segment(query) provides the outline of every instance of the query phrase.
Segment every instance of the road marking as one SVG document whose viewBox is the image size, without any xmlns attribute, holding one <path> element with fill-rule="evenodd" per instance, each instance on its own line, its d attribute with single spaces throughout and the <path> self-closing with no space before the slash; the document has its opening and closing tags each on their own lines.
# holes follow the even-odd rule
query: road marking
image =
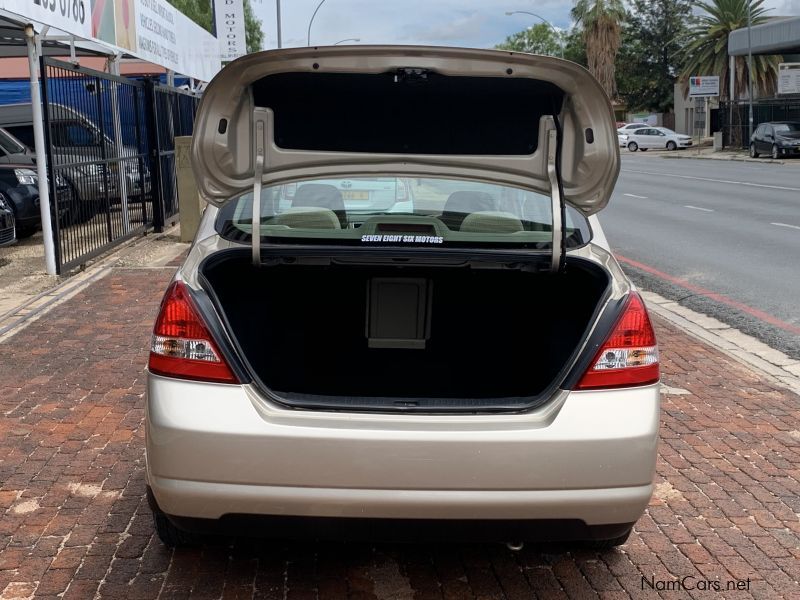
<svg viewBox="0 0 800 600">
<path fill-rule="evenodd" d="M 707 289 L 681 278 L 670 275 L 640 262 L 625 257 L 615 252 L 615 256 L 619 262 L 629 265 L 664 280 L 712 300 L 732 307 L 758 319 L 795 334 L 800 334 L 800 326 L 785 322 L 769 314 L 723 295 Z"/>
<path fill-rule="evenodd" d="M 630 169 L 622 169 L 622 171 L 636 173 L 661 176 L 679 178 L 683 179 L 696 180 L 713 182 L 764 188 L 788 191 L 800 191 L 800 188 L 770 185 L 747 182 L 709 178 L 703 177 L 657 172 L 652 172 Z"/>
<path fill-rule="evenodd" d="M 775 223 L 769 223 L 772 225 L 777 226 L 790 228 L 800 230 L 800 226 L 793 225 L 789 224 L 781 223 L 773 222 Z"/>
<path fill-rule="evenodd" d="M 690 205 L 684 205 L 684 207 L 691 209 L 707 212 L 714 212 L 714 210 L 705 208 L 698 207 Z"/>
<path fill-rule="evenodd" d="M 636 195 L 634 194 L 625 193 L 622 195 L 626 196 L 639 199 L 648 199 L 648 197 Z"/>
</svg>

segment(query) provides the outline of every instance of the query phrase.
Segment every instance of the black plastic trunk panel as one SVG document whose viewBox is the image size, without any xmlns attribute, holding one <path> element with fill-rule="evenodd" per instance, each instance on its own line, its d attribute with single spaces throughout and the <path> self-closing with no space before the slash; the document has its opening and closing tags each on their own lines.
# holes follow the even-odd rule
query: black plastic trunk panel
<svg viewBox="0 0 800 600">
<path fill-rule="evenodd" d="M 212 262 L 203 272 L 252 371 L 266 387 L 303 405 L 335 404 L 338 397 L 343 409 L 375 403 L 397 408 L 421 406 L 451 407 L 474 399 L 474 407 L 491 407 L 494 398 L 505 407 L 510 403 L 523 406 L 550 387 L 573 356 L 608 285 L 608 276 L 598 267 L 571 267 L 565 275 L 529 273 L 518 270 L 335 265 L 327 266 L 281 265 L 257 269 L 241 256 Z M 427 281 L 430 290 L 425 343 L 409 348 L 370 348 L 368 318 L 369 289 L 375 279 L 393 279 Z"/>
<path fill-rule="evenodd" d="M 252 84 L 255 106 L 272 108 L 275 116 L 275 141 L 279 147 L 288 149 L 349 152 L 461 155 L 528 155 L 536 151 L 541 116 L 560 114 L 564 92 L 552 83 L 524 78 L 456 77 L 429 72 L 413 75 L 395 71 L 378 74 L 321 73 L 285 73 L 268 76 Z"/>
</svg>

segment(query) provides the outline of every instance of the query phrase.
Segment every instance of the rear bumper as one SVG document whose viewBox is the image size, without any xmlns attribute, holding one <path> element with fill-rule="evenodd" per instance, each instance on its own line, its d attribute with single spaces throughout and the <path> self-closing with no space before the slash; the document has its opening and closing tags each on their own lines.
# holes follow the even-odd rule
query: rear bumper
<svg viewBox="0 0 800 600">
<path fill-rule="evenodd" d="M 417 416 L 295 411 L 271 406 L 247 387 L 189 382 L 149 375 L 146 416 L 148 482 L 161 509 L 171 516 L 212 519 L 232 514 L 403 519 L 536 520 L 574 519 L 589 525 L 633 523 L 641 516 L 651 496 L 657 442 L 659 403 L 657 385 L 614 391 L 569 393 L 532 413 L 512 415 Z"/>
</svg>

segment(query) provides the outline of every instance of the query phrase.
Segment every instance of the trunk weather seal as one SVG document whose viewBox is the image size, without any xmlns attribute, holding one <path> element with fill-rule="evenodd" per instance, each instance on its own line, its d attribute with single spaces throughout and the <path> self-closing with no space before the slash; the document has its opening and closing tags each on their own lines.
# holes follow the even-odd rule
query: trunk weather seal
<svg viewBox="0 0 800 600">
<path fill-rule="evenodd" d="M 535 396 L 506 397 L 473 399 L 465 398 L 445 399 L 456 401 L 478 401 L 493 402 L 492 406 L 418 406 L 422 400 L 441 402 L 443 398 L 409 398 L 391 397 L 392 405 L 354 404 L 346 406 L 314 400 L 313 398 L 335 398 L 341 401 L 345 396 L 318 396 L 273 390 L 259 377 L 232 331 L 232 327 L 216 293 L 205 275 L 207 268 L 233 255 L 250 255 L 244 248 L 229 248 L 215 253 L 202 260 L 197 271 L 197 277 L 204 294 L 198 294 L 199 299 L 205 296 L 202 308 L 207 314 L 211 308 L 227 335 L 219 337 L 229 344 L 233 359 L 230 363 L 241 367 L 257 392 L 271 401 L 289 409 L 334 412 L 360 412 L 384 414 L 522 414 L 538 408 L 555 398 L 559 390 L 571 390 L 577 380 L 573 381 L 576 370 L 578 379 L 585 369 L 584 363 L 588 365 L 610 329 L 614 325 L 624 298 L 613 303 L 608 301 L 612 291 L 612 278 L 601 265 L 581 257 L 568 257 L 569 261 L 583 263 L 601 271 L 607 276 L 607 285 L 600 297 L 584 332 L 574 350 L 548 387 Z M 526 404 L 511 402 L 522 398 L 531 400 Z M 228 359 L 226 349 L 221 349 Z M 210 301 L 210 308 L 204 301 Z M 378 397 L 368 397 L 374 401 Z"/>
</svg>

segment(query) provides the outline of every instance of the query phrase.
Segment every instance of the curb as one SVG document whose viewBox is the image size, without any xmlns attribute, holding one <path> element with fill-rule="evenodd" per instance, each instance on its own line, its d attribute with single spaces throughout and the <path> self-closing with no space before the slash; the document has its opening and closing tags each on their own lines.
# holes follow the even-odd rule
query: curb
<svg viewBox="0 0 800 600">
<path fill-rule="evenodd" d="M 698 160 L 710 160 L 734 162 L 746 162 L 764 164 L 772 164 L 785 165 L 786 161 L 779 160 L 743 157 L 734 156 L 728 157 L 724 157 L 688 155 L 680 155 L 666 154 L 661 156 L 661 158 L 673 159 L 676 158 L 686 158 Z"/>
<path fill-rule="evenodd" d="M 796 360 L 752 337 L 718 320 L 680 305 L 676 302 L 651 292 L 640 290 L 649 310 L 693 337 L 719 350 L 723 353 L 752 369 L 778 385 L 800 395 L 800 360 Z"/>
</svg>

